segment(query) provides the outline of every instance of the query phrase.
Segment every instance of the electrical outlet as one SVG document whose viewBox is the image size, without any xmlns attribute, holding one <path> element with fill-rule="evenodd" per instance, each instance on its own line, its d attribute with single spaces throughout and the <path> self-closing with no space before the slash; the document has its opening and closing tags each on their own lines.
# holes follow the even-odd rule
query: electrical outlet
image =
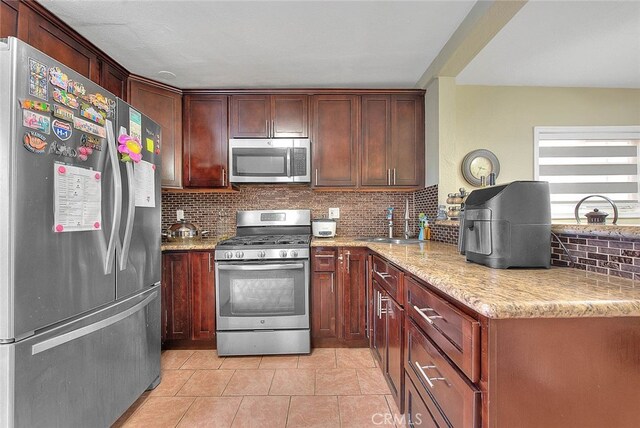
<svg viewBox="0 0 640 428">
<path fill-rule="evenodd" d="M 179 209 L 177 210 L 176 211 L 176 218 L 178 222 L 184 219 L 184 210 L 180 209 Z"/>
<path fill-rule="evenodd" d="M 329 208 L 329 218 L 332 219 L 339 219 L 340 217 L 340 209 L 338 208 Z"/>
</svg>

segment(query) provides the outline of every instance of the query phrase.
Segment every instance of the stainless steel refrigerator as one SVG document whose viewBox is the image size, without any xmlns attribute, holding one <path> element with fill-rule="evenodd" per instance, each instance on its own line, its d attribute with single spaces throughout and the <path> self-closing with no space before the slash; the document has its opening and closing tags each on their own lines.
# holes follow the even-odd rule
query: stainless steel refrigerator
<svg viewBox="0 0 640 428">
<path fill-rule="evenodd" d="M 93 82 L 15 38 L 0 39 L 0 199 L 0 355 L 0 427 L 98 427 L 111 425 L 145 390 L 158 384 L 160 373 L 160 280 L 161 270 L 160 127 Z"/>
</svg>

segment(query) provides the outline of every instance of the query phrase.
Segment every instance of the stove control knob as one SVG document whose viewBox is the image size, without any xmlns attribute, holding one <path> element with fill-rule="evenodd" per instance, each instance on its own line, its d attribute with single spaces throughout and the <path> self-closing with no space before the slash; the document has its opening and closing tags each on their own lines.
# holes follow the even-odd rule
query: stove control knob
<svg viewBox="0 0 640 428">
<path fill-rule="evenodd" d="M 258 253 L 258 257 L 260 258 L 264 258 L 266 256 L 266 252 L 264 251 L 259 251 Z"/>
<path fill-rule="evenodd" d="M 224 257 L 227 259 L 229 259 L 233 258 L 233 253 L 230 251 L 228 251 L 224 253 Z"/>
<path fill-rule="evenodd" d="M 290 253 L 291 258 L 292 257 L 296 257 L 298 256 L 298 252 L 294 250 L 293 249 Z"/>
<path fill-rule="evenodd" d="M 245 254 L 241 251 L 237 251 L 235 254 L 237 258 L 242 258 L 244 255 Z"/>
<path fill-rule="evenodd" d="M 287 257 L 287 251 L 285 250 L 281 250 L 279 253 L 280 257 L 284 257 L 283 258 Z"/>
</svg>

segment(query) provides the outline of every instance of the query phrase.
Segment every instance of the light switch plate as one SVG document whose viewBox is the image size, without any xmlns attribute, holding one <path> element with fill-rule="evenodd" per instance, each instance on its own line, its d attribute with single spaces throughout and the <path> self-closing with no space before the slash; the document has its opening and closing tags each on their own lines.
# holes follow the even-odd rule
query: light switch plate
<svg viewBox="0 0 640 428">
<path fill-rule="evenodd" d="M 184 210 L 180 209 L 179 209 L 177 210 L 176 211 L 176 219 L 178 222 L 184 219 Z"/>
<path fill-rule="evenodd" d="M 329 218 L 332 219 L 339 219 L 340 217 L 340 209 L 338 208 L 329 208 Z"/>
</svg>

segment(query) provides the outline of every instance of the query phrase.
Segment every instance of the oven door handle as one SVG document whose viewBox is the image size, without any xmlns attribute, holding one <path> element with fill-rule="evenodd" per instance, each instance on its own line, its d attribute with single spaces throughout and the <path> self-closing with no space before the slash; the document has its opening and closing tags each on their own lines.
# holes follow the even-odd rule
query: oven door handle
<svg viewBox="0 0 640 428">
<path fill-rule="evenodd" d="M 218 264 L 218 270 L 239 271 L 258 271 L 273 270 L 277 269 L 282 270 L 291 270 L 300 269 L 304 268 L 304 264 L 300 263 L 293 264 L 279 264 L 257 265 L 228 265 Z"/>
</svg>

